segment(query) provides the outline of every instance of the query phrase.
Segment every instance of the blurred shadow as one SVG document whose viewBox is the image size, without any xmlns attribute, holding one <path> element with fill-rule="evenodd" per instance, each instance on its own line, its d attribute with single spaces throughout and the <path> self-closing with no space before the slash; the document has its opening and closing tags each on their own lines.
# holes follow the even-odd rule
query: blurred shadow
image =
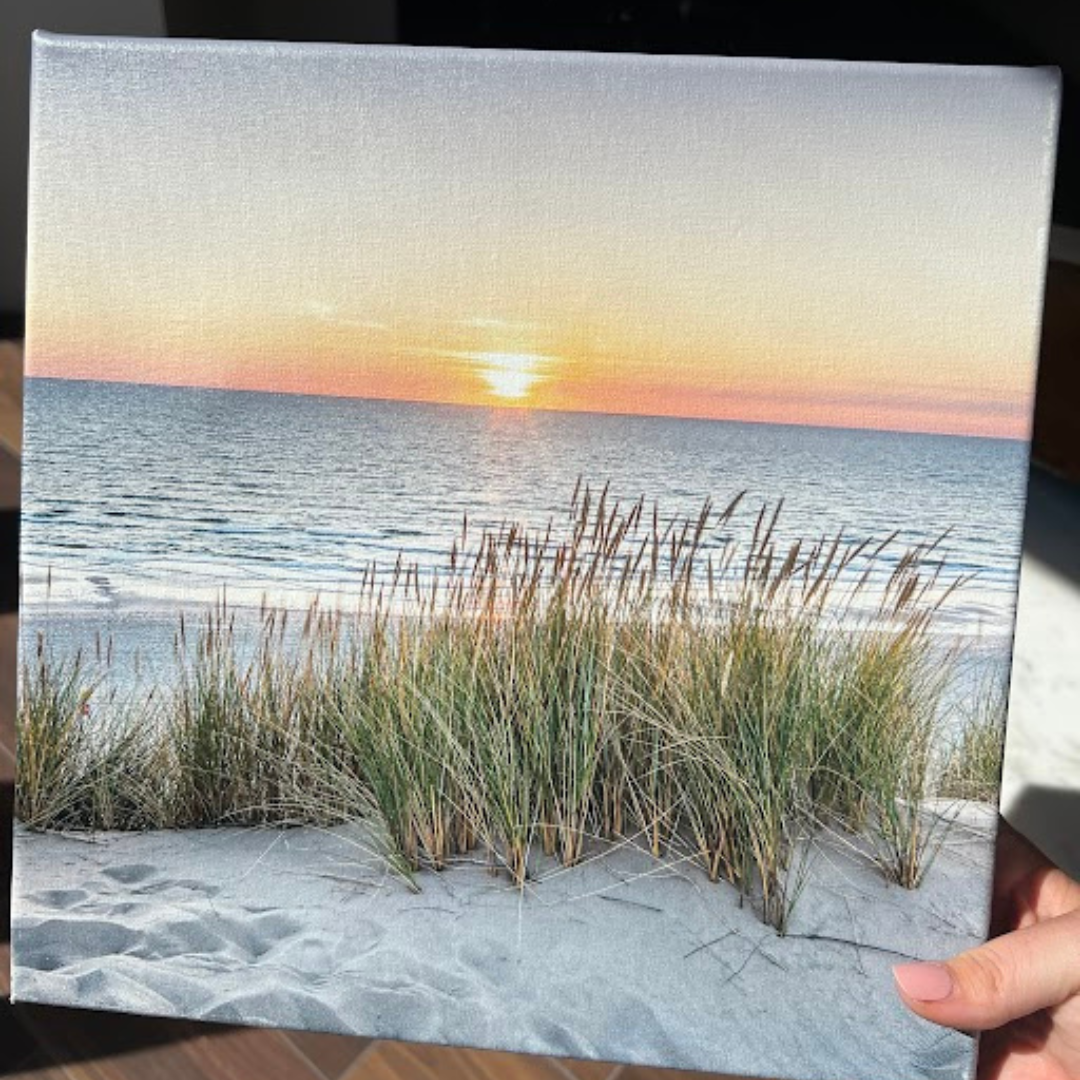
<svg viewBox="0 0 1080 1080">
<path fill-rule="evenodd" d="M 9 1011 L 23 1033 L 31 1039 L 38 1055 L 44 1053 L 50 1063 L 61 1065 L 102 1059 L 165 1046 L 197 1036 L 233 1030 L 211 1024 L 197 1025 L 193 1022 L 46 1006 L 8 1003 L 0 1006 Z M 0 1065 L 0 1077 L 20 1072 L 21 1064 L 6 1058 Z"/>
<path fill-rule="evenodd" d="M 1071 789 L 1031 786 L 1023 789 L 1006 816 L 1009 823 L 1040 849 L 1052 861 L 1072 876 L 1080 881 L 1080 789 Z"/>
<path fill-rule="evenodd" d="M 1030 471 L 1023 543 L 1025 551 L 1072 581 L 1080 583 L 1080 486 L 1058 477 L 1035 465 Z"/>
</svg>

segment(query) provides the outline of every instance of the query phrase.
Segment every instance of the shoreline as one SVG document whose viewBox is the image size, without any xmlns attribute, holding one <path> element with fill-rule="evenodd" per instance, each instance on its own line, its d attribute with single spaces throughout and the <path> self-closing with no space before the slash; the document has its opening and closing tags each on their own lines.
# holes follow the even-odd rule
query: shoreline
<svg viewBox="0 0 1080 1080">
<path fill-rule="evenodd" d="M 308 583 L 283 581 L 267 586 L 266 578 L 251 586 L 239 581 L 203 587 L 194 593 L 190 587 L 169 586 L 164 578 L 149 592 L 145 584 L 135 587 L 121 575 L 116 583 L 102 575 L 68 575 L 64 567 L 35 568 L 30 561 L 22 582 L 21 611 L 25 620 L 44 626 L 56 621 L 115 621 L 172 622 L 174 629 L 181 610 L 197 617 L 222 605 L 223 599 L 230 611 L 256 616 L 262 610 L 275 609 L 301 618 L 315 601 L 322 610 L 352 618 L 363 605 L 366 594 L 357 574 L 343 574 L 340 580 L 318 590 Z M 969 583 L 960 595 L 965 603 L 952 603 L 941 609 L 930 632 L 936 636 L 953 636 L 1004 643 L 1011 641 L 1011 626 L 1002 625 L 1002 604 L 1011 605 L 1019 582 L 1018 574 L 1011 582 L 997 582 L 983 589 Z M 420 565 L 422 576 L 429 577 L 446 566 L 448 549 Z M 853 612 L 858 617 L 865 617 L 872 608 Z M 736 576 L 727 583 L 734 589 L 739 583 Z M 384 568 L 387 580 L 393 575 Z"/>
</svg>

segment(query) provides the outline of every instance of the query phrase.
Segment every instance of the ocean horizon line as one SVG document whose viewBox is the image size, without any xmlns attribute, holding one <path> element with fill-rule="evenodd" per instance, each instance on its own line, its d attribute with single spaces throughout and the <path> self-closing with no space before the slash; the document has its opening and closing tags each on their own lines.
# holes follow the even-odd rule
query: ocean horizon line
<svg viewBox="0 0 1080 1080">
<path fill-rule="evenodd" d="M 685 416 L 661 413 L 611 412 L 580 409 L 575 410 L 525 406 L 447 402 L 416 398 L 396 398 L 346 394 L 328 394 L 311 391 L 263 389 L 137 380 L 26 374 L 24 383 L 86 384 L 104 387 L 125 386 L 153 389 L 191 391 L 259 397 L 312 399 L 334 402 L 352 401 L 394 405 L 413 406 L 502 415 L 523 414 L 541 414 L 546 416 L 591 417 L 636 420 L 658 420 L 690 424 L 744 425 L 759 428 L 788 428 L 798 430 L 851 433 L 1018 444 L 1030 443 L 1030 436 L 993 435 L 964 432 L 946 432 L 833 424 L 812 423 L 732 417 Z"/>
</svg>

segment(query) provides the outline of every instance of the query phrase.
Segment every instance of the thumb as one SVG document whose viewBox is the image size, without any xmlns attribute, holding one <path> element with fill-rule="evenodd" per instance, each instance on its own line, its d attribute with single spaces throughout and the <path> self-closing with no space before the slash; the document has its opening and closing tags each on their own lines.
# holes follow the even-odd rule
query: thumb
<svg viewBox="0 0 1080 1080">
<path fill-rule="evenodd" d="M 899 965 L 892 970 L 901 996 L 907 1006 L 926 1019 L 945 1026 L 975 1031 L 991 1029 L 1046 1008 L 1057 1006 L 1080 991 L 1080 911 L 1074 911 L 1004 935 L 944 963 L 919 963 Z"/>
</svg>

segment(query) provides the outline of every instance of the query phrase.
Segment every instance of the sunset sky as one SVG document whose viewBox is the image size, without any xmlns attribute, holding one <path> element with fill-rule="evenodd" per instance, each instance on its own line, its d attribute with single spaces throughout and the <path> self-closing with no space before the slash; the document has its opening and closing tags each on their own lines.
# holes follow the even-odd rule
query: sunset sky
<svg viewBox="0 0 1080 1080">
<path fill-rule="evenodd" d="M 131 42 L 110 50 L 94 39 L 38 39 L 35 61 L 28 313 L 28 374 L 523 407 L 742 419 L 1025 437 L 1033 384 L 1054 124 L 1053 75 L 1039 71 L 628 58 L 328 47 Z"/>
</svg>

